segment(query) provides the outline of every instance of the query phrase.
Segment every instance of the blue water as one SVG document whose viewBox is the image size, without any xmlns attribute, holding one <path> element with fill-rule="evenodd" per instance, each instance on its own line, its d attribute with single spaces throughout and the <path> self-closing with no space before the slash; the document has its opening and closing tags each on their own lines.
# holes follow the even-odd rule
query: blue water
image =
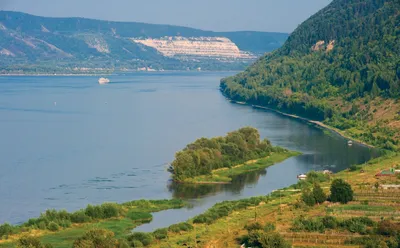
<svg viewBox="0 0 400 248">
<path fill-rule="evenodd" d="M 194 205 L 192 209 L 173 210 L 156 214 L 153 222 L 140 228 L 145 231 L 186 219 L 204 210 L 218 201 L 235 199 L 268 193 L 273 190 L 295 183 L 297 174 L 313 170 L 328 169 L 336 171 L 346 168 L 352 164 L 365 162 L 379 153 L 361 145 L 347 146 L 347 141 L 337 135 L 329 134 L 313 126 L 275 113 L 230 103 L 218 91 L 219 79 L 234 73 L 178 72 L 160 73 L 138 73 L 110 76 L 111 83 L 107 85 L 97 85 L 97 77 L 0 77 L 0 222 L 20 223 L 49 208 L 76 210 L 88 205 L 111 201 L 122 202 L 137 199 L 159 199 L 176 197 L 190 199 Z M 276 145 L 305 153 L 263 171 L 237 178 L 232 185 L 222 185 L 191 187 L 171 184 L 166 165 L 174 159 L 174 153 L 197 138 L 218 136 L 247 125 L 253 126 L 259 129 L 263 138 L 268 138 Z"/>
</svg>

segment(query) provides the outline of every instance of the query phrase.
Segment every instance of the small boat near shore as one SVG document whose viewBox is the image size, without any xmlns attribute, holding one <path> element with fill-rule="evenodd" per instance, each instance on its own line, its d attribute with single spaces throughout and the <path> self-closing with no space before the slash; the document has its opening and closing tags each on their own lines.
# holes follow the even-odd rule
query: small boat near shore
<svg viewBox="0 0 400 248">
<path fill-rule="evenodd" d="M 107 78 L 103 78 L 103 77 L 99 79 L 98 82 L 98 83 L 102 85 L 107 84 L 111 81 Z"/>
</svg>

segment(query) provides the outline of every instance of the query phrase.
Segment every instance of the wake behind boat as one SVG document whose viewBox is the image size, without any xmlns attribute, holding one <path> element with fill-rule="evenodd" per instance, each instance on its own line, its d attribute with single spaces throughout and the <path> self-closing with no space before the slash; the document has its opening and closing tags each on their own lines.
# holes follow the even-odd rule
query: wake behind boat
<svg viewBox="0 0 400 248">
<path fill-rule="evenodd" d="M 98 83 L 104 85 L 102 84 L 107 84 L 111 81 L 107 78 L 103 78 L 103 77 L 99 79 L 98 82 Z"/>
</svg>

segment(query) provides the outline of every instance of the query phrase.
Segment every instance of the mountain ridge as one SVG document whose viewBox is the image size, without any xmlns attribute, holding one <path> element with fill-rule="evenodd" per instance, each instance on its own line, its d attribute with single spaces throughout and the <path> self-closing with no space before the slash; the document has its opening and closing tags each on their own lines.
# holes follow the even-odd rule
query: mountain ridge
<svg viewBox="0 0 400 248">
<path fill-rule="evenodd" d="M 246 31 L 228 32 L 214 32 L 179 26 L 130 22 L 119 22 L 70 17 L 64 18 L 41 17 L 20 12 L 0 11 L 0 64 L 2 68 L 12 68 L 16 69 L 30 67 L 34 69 L 58 66 L 58 69 L 77 67 L 127 68 L 132 69 L 143 67 L 148 67 L 156 69 L 195 69 L 199 67 L 206 69 L 235 69 L 242 68 L 255 60 L 243 59 L 235 56 L 221 62 L 217 58 L 213 59 L 207 58 L 207 46 L 204 51 L 205 55 L 199 58 L 182 60 L 179 56 L 164 56 L 158 49 L 133 42 L 132 38 L 153 39 L 184 37 L 188 39 L 188 45 L 190 46 L 191 39 L 223 37 L 227 39 L 226 46 L 257 56 L 280 47 L 287 38 L 287 34 L 281 33 L 274 33 Z M 172 49 L 174 44 L 168 44 Z"/>
</svg>

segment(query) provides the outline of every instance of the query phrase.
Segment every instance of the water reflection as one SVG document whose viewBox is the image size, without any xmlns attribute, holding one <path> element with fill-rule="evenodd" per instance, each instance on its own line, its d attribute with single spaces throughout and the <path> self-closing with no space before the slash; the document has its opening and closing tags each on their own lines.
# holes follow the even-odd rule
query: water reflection
<svg viewBox="0 0 400 248">
<path fill-rule="evenodd" d="M 167 187 L 173 198 L 188 199 L 194 199 L 201 198 L 209 196 L 213 196 L 222 191 L 227 191 L 233 194 L 240 194 L 244 188 L 249 186 L 256 185 L 261 177 L 266 176 L 267 172 L 266 168 L 261 170 L 255 171 L 250 172 L 234 177 L 230 184 L 185 184 L 170 182 Z"/>
</svg>

